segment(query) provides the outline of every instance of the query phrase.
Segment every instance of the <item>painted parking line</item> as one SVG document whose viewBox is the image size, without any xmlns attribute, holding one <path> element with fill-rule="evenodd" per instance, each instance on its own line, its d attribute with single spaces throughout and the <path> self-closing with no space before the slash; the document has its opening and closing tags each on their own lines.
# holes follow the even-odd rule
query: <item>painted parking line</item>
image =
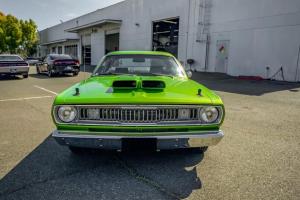
<svg viewBox="0 0 300 200">
<path fill-rule="evenodd" d="M 0 102 L 16 101 L 18 101 L 30 100 L 39 99 L 48 98 L 52 98 L 55 96 L 40 96 L 36 97 L 29 97 L 21 98 L 7 99 L 0 99 Z"/>
<path fill-rule="evenodd" d="M 34 86 L 34 87 L 42 90 L 52 94 L 56 95 L 59 94 L 55 92 L 42 87 L 35 85 Z"/>
</svg>

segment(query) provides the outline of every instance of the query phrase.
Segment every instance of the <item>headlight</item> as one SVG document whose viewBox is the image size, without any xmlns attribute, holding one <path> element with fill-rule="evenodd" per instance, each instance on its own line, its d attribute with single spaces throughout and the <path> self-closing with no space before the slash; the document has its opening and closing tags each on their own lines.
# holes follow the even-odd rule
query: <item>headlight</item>
<svg viewBox="0 0 300 200">
<path fill-rule="evenodd" d="M 213 123 L 217 121 L 219 117 L 219 112 L 217 108 L 216 107 L 208 106 L 210 107 L 205 107 L 201 109 L 200 113 L 200 117 L 201 121 L 205 122 L 206 123 Z"/>
<path fill-rule="evenodd" d="M 63 106 L 58 109 L 58 116 L 61 121 L 64 122 L 68 123 L 73 121 L 76 117 L 77 113 L 77 111 L 74 107 L 70 106 Z"/>
</svg>

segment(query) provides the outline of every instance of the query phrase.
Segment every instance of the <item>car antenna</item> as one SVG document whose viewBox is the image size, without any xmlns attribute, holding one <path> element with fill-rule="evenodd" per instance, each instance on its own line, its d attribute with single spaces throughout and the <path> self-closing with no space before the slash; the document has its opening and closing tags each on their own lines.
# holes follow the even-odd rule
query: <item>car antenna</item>
<svg viewBox="0 0 300 200">
<path fill-rule="evenodd" d="M 200 89 L 198 89 L 198 95 L 201 96 L 202 96 L 202 90 Z"/>
<path fill-rule="evenodd" d="M 75 88 L 75 94 L 72 96 L 79 96 L 80 95 L 80 91 L 79 88 Z"/>
</svg>

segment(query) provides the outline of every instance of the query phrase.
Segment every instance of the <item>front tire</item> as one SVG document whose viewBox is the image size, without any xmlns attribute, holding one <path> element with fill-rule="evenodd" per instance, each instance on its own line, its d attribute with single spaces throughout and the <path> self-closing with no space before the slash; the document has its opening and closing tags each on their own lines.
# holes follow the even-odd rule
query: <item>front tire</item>
<svg viewBox="0 0 300 200">
<path fill-rule="evenodd" d="M 200 151 L 203 153 L 205 153 L 208 149 L 208 147 L 206 146 L 204 147 L 200 147 Z"/>
<path fill-rule="evenodd" d="M 73 72 L 73 76 L 78 76 L 79 72 Z"/>
<path fill-rule="evenodd" d="M 38 66 L 36 66 L 36 70 L 37 74 L 40 74 L 41 73 Z"/>
<path fill-rule="evenodd" d="M 28 78 L 28 74 L 23 74 L 23 78 Z"/>
<path fill-rule="evenodd" d="M 48 74 L 47 72 L 48 76 L 49 77 L 53 77 L 53 74 L 51 70 L 48 70 Z"/>
</svg>

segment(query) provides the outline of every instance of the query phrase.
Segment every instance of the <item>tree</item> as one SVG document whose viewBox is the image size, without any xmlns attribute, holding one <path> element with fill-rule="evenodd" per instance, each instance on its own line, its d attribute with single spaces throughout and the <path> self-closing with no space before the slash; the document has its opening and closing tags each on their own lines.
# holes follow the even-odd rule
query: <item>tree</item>
<svg viewBox="0 0 300 200">
<path fill-rule="evenodd" d="M 15 53 L 19 53 L 25 56 L 31 55 L 35 53 L 38 42 L 37 31 L 37 26 L 34 21 L 30 19 L 28 20 L 19 20 L 15 17 L 11 15 L 4 15 L 0 10 L 0 53 L 4 52 Z"/>
<path fill-rule="evenodd" d="M 1 12 L 0 13 L 0 53 L 5 52 L 6 50 L 5 35 L 3 25 L 5 19 L 5 15 Z"/>
<path fill-rule="evenodd" d="M 37 26 L 34 21 L 30 19 L 31 20 L 26 21 L 20 20 L 20 22 L 22 33 L 22 47 L 26 52 L 27 55 L 31 55 L 35 53 L 36 51 L 38 41 L 37 34 Z"/>
<path fill-rule="evenodd" d="M 8 48 L 8 51 L 11 53 L 17 53 L 18 49 L 19 49 L 22 42 L 22 32 L 19 20 L 15 17 L 11 15 L 7 15 L 6 18 L 6 20 L 4 20 L 4 26 L 5 42 Z"/>
</svg>

